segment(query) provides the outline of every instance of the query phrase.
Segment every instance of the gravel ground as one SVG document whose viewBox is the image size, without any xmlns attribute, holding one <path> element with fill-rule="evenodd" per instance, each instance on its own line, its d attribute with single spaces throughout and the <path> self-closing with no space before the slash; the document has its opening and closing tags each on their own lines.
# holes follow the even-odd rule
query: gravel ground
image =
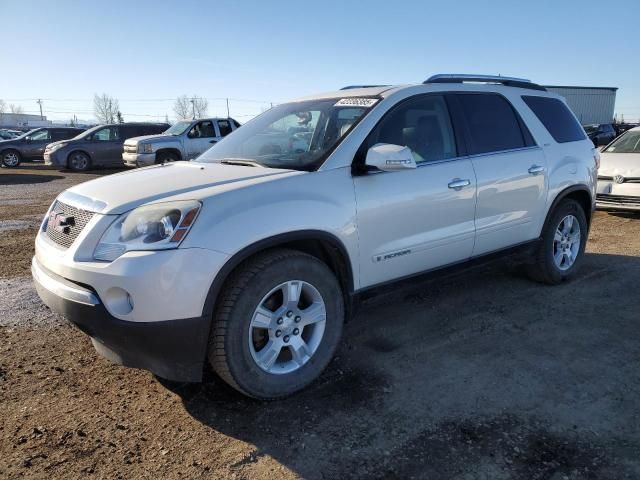
<svg viewBox="0 0 640 480">
<path fill-rule="evenodd" d="M 640 281 L 640 216 L 597 213 L 581 273 L 573 283 L 551 288 L 525 280 L 516 266 L 504 262 L 443 280 L 417 284 L 409 291 L 391 294 L 367 304 L 347 326 L 339 354 L 318 382 L 300 394 L 279 402 L 265 403 L 245 399 L 209 373 L 204 384 L 178 384 L 160 380 L 147 372 L 118 367 L 97 356 L 86 337 L 39 303 L 28 277 L 35 227 L 0 229 L 0 403 L 0 478 L 307 478 L 550 479 L 640 479 L 640 297 L 635 290 Z M 0 227 L 42 216 L 58 191 L 94 176 L 62 173 L 27 166 L 17 170 L 0 170 Z"/>
</svg>

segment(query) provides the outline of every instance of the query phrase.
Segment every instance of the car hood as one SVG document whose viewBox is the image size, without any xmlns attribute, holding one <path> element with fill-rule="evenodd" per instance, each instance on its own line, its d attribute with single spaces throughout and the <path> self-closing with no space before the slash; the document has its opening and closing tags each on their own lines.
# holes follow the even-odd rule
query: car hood
<svg viewBox="0 0 640 480">
<path fill-rule="evenodd" d="M 305 173 L 300 171 L 219 164 L 181 161 L 138 169 L 132 171 L 106 176 L 77 185 L 63 192 L 57 199 L 63 202 L 69 203 L 85 210 L 106 214 L 121 214 L 143 204 L 173 200 L 202 200 L 227 190 L 245 187 L 258 182 Z"/>
<path fill-rule="evenodd" d="M 625 177 L 640 177 L 640 153 L 601 153 L 601 163 L 598 171 L 598 175 L 612 177 L 616 175 L 621 175 Z"/>
<path fill-rule="evenodd" d="M 7 140 L 0 139 L 0 148 L 9 146 L 16 145 L 20 142 L 15 139 L 5 139 Z"/>
<path fill-rule="evenodd" d="M 178 138 L 177 136 L 161 134 L 156 134 L 154 135 L 150 135 L 134 137 L 126 139 L 125 144 L 137 144 L 145 141 L 149 141 L 146 143 L 152 143 L 169 142 L 174 141 Z"/>
</svg>

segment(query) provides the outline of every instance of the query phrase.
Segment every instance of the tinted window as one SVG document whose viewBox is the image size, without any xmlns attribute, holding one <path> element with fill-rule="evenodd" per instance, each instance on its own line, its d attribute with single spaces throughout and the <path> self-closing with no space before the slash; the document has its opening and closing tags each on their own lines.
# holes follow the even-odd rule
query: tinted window
<svg viewBox="0 0 640 480">
<path fill-rule="evenodd" d="M 583 129 L 564 103 L 558 99 L 545 97 L 531 96 L 523 96 L 522 98 L 532 111 L 553 137 L 556 142 L 561 143 L 584 140 L 586 137 Z"/>
<path fill-rule="evenodd" d="M 520 121 L 510 103 L 502 96 L 495 94 L 472 94 L 457 94 L 467 125 L 469 134 L 469 149 L 471 154 L 477 154 L 521 148 L 528 145 L 520 125 Z"/>
<path fill-rule="evenodd" d="M 220 136 L 224 137 L 225 136 L 232 132 L 232 128 L 230 122 L 227 120 L 220 120 L 218 121 L 218 125 L 220 132 Z"/>
<path fill-rule="evenodd" d="M 385 143 L 406 146 L 410 148 L 416 163 L 432 161 L 455 157 L 457 155 L 454 136 L 448 111 L 445 101 L 442 96 L 429 95 L 411 98 L 395 107 L 383 118 L 370 135 L 367 141 L 367 146 L 370 147 L 378 143 Z"/>
<path fill-rule="evenodd" d="M 74 137 L 77 133 L 73 130 L 68 130 L 62 129 L 60 130 L 53 130 L 51 136 L 52 140 L 56 141 L 59 140 L 65 140 Z"/>
</svg>

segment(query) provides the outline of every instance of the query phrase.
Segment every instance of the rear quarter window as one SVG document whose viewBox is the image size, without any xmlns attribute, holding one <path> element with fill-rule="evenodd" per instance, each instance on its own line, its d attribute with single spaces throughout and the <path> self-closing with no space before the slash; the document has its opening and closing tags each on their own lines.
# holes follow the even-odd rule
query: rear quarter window
<svg viewBox="0 0 640 480">
<path fill-rule="evenodd" d="M 587 137 L 582 127 L 577 121 L 566 105 L 561 101 L 555 98 L 535 96 L 522 96 L 523 100 L 549 132 L 556 142 L 563 143 L 585 140 Z"/>
</svg>

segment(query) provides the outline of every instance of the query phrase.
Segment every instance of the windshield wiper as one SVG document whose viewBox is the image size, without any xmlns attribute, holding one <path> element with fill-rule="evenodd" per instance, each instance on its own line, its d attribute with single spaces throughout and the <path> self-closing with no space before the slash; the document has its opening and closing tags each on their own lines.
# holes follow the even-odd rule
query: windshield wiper
<svg viewBox="0 0 640 480">
<path fill-rule="evenodd" d="M 254 167 L 259 167 L 263 166 L 260 163 L 250 160 L 238 158 L 226 158 L 219 162 L 223 164 L 234 165 L 236 165 Z"/>
</svg>

